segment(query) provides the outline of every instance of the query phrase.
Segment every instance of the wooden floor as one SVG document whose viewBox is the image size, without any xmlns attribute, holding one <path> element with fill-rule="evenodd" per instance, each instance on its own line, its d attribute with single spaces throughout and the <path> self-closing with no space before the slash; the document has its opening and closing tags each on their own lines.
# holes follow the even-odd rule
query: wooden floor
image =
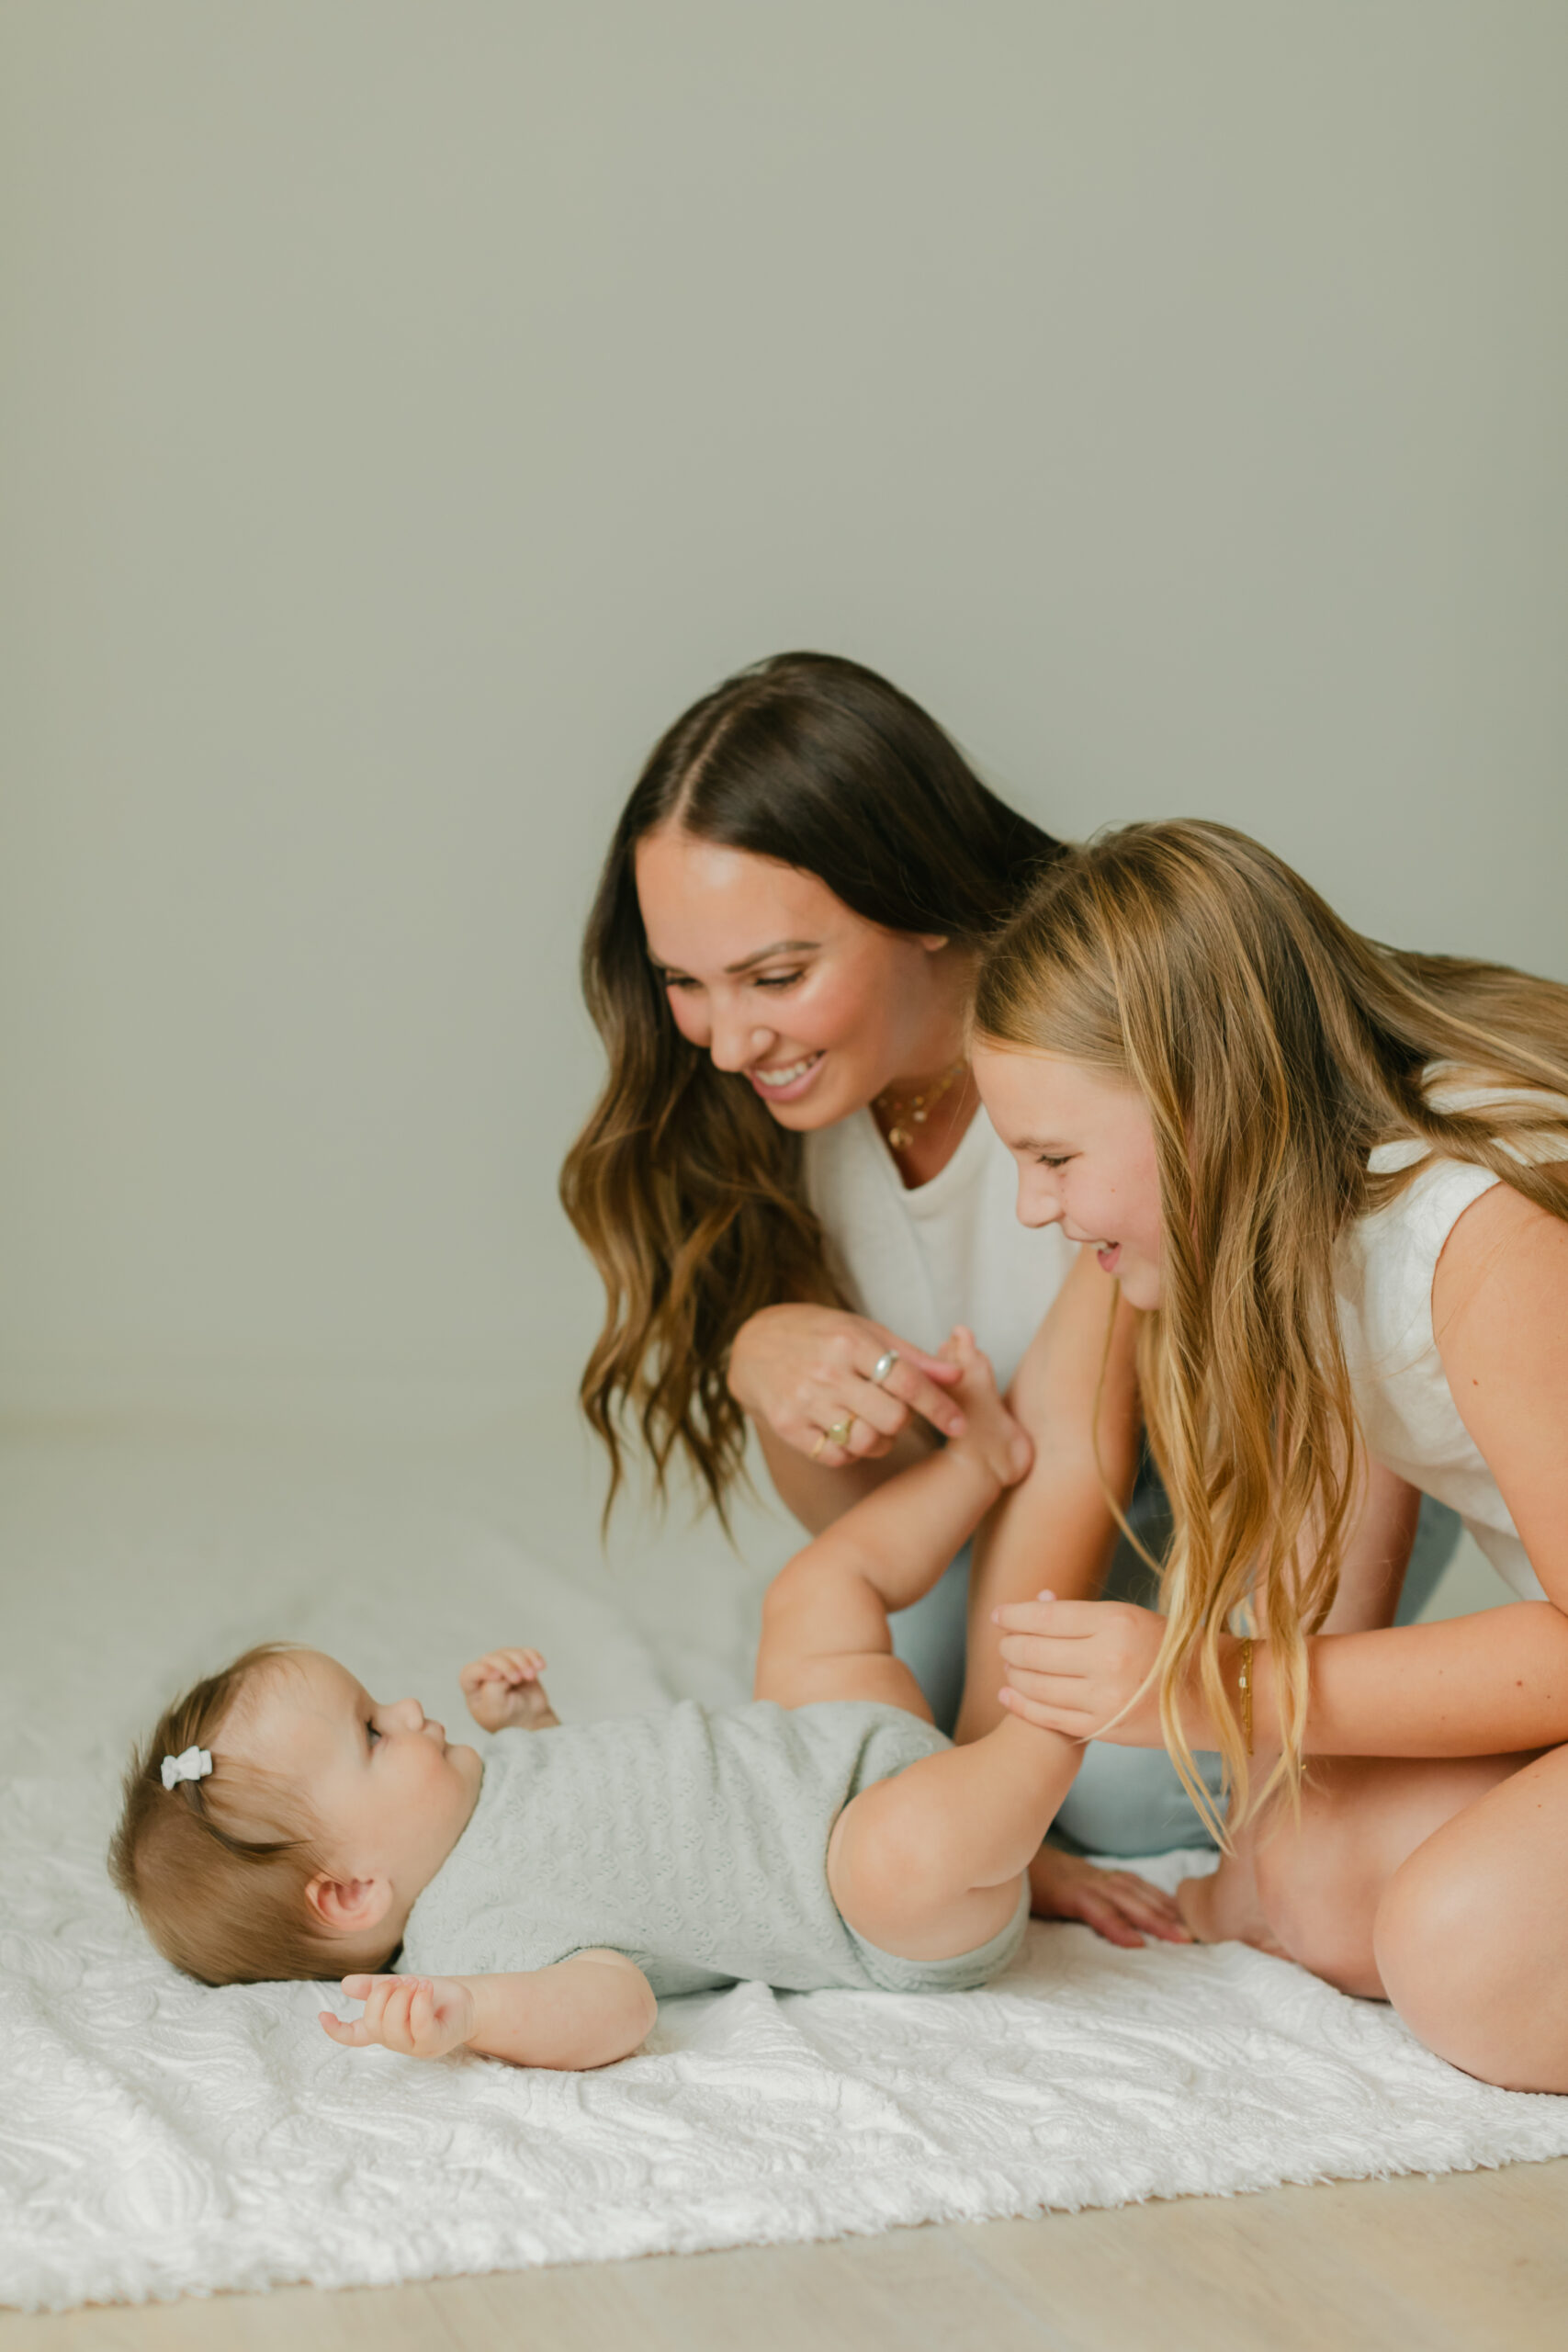
<svg viewBox="0 0 1568 2352">
<path fill-rule="evenodd" d="M 46 2316 L 0 2313 L 0 2352 L 1561 2352 L 1568 2343 L 1568 2160 L 1492 2172 L 1278 2190 L 1233 2199 L 1187 2199 L 1073 2215 L 895 2232 L 882 2237 L 445 2280 L 391 2289 L 326 2292 L 309 2289 Z"/>
</svg>

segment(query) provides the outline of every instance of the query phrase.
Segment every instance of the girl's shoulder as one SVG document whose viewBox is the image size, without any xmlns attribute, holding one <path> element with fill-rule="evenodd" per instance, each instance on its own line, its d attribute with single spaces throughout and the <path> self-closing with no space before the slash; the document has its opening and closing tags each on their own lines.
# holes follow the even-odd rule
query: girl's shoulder
<svg viewBox="0 0 1568 2352">
<path fill-rule="evenodd" d="M 1355 1221 L 1347 1238 L 1352 1252 L 1382 1254 L 1392 1247 L 1442 1247 L 1454 1226 L 1474 1202 L 1502 1181 L 1497 1171 L 1459 1156 L 1434 1149 L 1428 1138 L 1408 1135 L 1383 1142 L 1370 1152 L 1366 1168 L 1372 1180 L 1396 1178 L 1410 1170 L 1404 1182 Z M 1451 1115 L 1497 1114 L 1499 1132 L 1493 1137 L 1501 1151 L 1522 1167 L 1568 1158 L 1568 1098 L 1544 1090 L 1495 1084 L 1447 1064 L 1433 1064 L 1427 1072 L 1424 1092 L 1432 1111 Z"/>
<path fill-rule="evenodd" d="M 1386 1340 L 1421 1325 L 1430 1331 L 1434 1312 L 1442 1313 L 1437 1287 L 1439 1266 L 1445 1283 L 1494 1247 L 1493 1232 L 1555 1227 L 1567 1238 L 1568 1227 L 1514 1189 L 1495 1169 L 1434 1149 L 1427 1138 L 1407 1136 L 1385 1141 L 1370 1151 L 1367 1167 L 1373 1182 L 1373 1204 L 1346 1227 L 1336 1252 L 1336 1284 L 1343 1306 L 1354 1308 L 1367 1333 L 1380 1332 Z M 1568 1158 L 1568 1100 L 1542 1090 L 1490 1085 L 1442 1064 L 1429 1070 L 1425 1092 L 1433 1110 L 1448 1114 L 1509 1114 L 1495 1139 L 1501 1152 L 1522 1167 Z"/>
</svg>

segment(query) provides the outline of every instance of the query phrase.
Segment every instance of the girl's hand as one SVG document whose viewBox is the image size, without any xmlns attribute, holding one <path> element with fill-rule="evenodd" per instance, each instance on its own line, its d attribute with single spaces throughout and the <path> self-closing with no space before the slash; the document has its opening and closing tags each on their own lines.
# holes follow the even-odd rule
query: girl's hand
<svg viewBox="0 0 1568 2352">
<path fill-rule="evenodd" d="M 829 1467 L 885 1455 L 917 1414 L 944 1437 L 961 1435 L 964 1418 L 949 1392 L 959 1376 L 957 1367 L 919 1349 L 868 1318 L 833 1308 L 787 1303 L 761 1310 L 741 1327 L 731 1350 L 728 1385 L 739 1405 L 797 1451 Z M 889 1351 L 899 1359 L 880 1385 L 870 1377 L 879 1359 Z M 852 1421 L 846 1444 L 826 1443 L 825 1433 L 846 1419 Z"/>
<path fill-rule="evenodd" d="M 323 2009 L 319 2019 L 330 2038 L 343 2046 L 357 2048 L 378 2044 L 402 2054 L 422 2059 L 435 2059 L 466 2043 L 476 2030 L 475 2002 L 468 1985 L 453 1979 L 355 1974 L 341 1980 L 344 1995 L 366 2004 L 359 2018 L 346 2021 Z"/>
<path fill-rule="evenodd" d="M 1047 1592 L 1033 1602 L 1003 1606 L 993 1612 L 993 1621 L 1006 1630 L 999 1650 L 1009 1676 L 1000 1697 L 1010 1712 L 1033 1724 L 1083 1740 L 1099 1737 L 1111 1744 L 1140 1747 L 1163 1746 L 1156 1685 L 1147 1681 L 1162 1644 L 1166 1621 L 1154 1611 L 1118 1602 L 1059 1601 Z"/>
<path fill-rule="evenodd" d="M 1146 1935 L 1181 1944 L 1193 1940 L 1174 1899 L 1129 1870 L 1104 1870 L 1085 1859 L 1043 1845 L 1030 1869 L 1032 1915 L 1086 1923 L 1105 1939 L 1122 1948 L 1141 1949 Z"/>
<path fill-rule="evenodd" d="M 463 1668 L 458 1679 L 471 1716 L 482 1728 L 492 1732 L 510 1727 L 536 1730 L 555 1726 L 558 1722 L 539 1677 L 547 1662 L 539 1652 L 527 1648 L 506 1648 L 494 1651 Z"/>
</svg>

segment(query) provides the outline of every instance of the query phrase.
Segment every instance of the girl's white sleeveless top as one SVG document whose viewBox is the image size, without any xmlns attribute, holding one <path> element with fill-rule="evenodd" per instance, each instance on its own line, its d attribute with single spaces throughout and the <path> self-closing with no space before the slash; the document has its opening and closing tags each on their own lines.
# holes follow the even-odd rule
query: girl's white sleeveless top
<svg viewBox="0 0 1568 2352">
<path fill-rule="evenodd" d="M 1076 1254 L 1055 1227 L 1031 1232 L 1016 1220 L 1017 1165 L 983 1112 L 978 1110 L 952 1159 L 933 1179 L 914 1190 L 905 1189 L 891 1153 L 867 1109 L 805 1137 L 807 1196 L 825 1227 L 856 1309 L 919 1346 L 934 1351 L 955 1323 L 969 1325 L 1005 1387 L 1036 1331 Z"/>
<path fill-rule="evenodd" d="M 1433 1332 L 1432 1287 L 1438 1257 L 1459 1216 L 1499 1179 L 1472 1163 L 1432 1158 L 1393 1203 L 1348 1227 L 1337 1245 L 1335 1275 L 1342 1336 L 1359 1421 L 1370 1454 L 1412 1485 L 1454 1509 L 1495 1568 L 1520 1599 L 1545 1598 L 1495 1480 L 1456 1408 Z M 1454 1089 L 1433 1090 L 1433 1103 L 1443 1110 L 1468 1110 L 1507 1100 L 1535 1100 L 1560 1115 L 1568 1107 L 1560 1097 Z M 1428 1156 L 1423 1142 L 1408 1140 L 1378 1147 L 1368 1159 L 1372 1172 L 1389 1172 L 1417 1164 Z M 1547 1134 L 1540 1158 L 1568 1157 L 1558 1140 Z"/>
</svg>

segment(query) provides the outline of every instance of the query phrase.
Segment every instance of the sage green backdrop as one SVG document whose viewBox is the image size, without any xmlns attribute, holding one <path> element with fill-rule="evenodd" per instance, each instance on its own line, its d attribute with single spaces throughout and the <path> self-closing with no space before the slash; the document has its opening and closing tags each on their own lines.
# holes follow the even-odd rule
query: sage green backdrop
<svg viewBox="0 0 1568 2352">
<path fill-rule="evenodd" d="M 596 1317 L 597 1290 L 554 1203 L 556 1167 L 597 1079 L 573 975 L 579 928 L 606 831 L 648 742 L 680 706 L 733 666 L 783 646 L 836 648 L 884 668 L 947 721 L 1000 789 L 1064 831 L 1144 813 L 1209 813 L 1260 831 L 1361 925 L 1395 941 L 1499 956 L 1566 977 L 1568 203 L 1568 13 L 1554 0 L 48 0 L 3 13 L 5 366 L 0 916 L 0 1404 L 20 1419 L 143 1413 L 451 1418 L 511 1412 L 571 1384 Z"/>
</svg>

